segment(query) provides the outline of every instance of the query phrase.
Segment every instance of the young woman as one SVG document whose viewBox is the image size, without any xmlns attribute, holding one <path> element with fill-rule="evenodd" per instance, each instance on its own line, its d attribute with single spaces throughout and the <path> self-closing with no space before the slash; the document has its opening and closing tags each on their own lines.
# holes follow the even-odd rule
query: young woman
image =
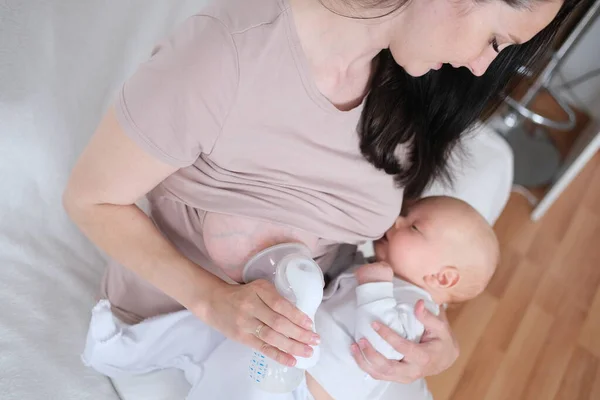
<svg viewBox="0 0 600 400">
<path fill-rule="evenodd" d="M 497 104 L 518 68 L 534 60 L 543 51 L 577 0 L 220 0 L 190 19 L 156 47 L 151 56 L 126 83 L 74 169 L 63 201 L 70 215 L 91 240 L 112 256 L 103 285 L 103 297 L 110 299 L 115 315 L 130 323 L 184 307 L 221 332 L 284 363 L 294 365 L 293 355 L 306 355 L 315 340 L 306 317 L 278 295 L 272 286 L 262 281 L 239 285 L 241 267 L 252 254 L 276 243 L 294 241 L 305 243 L 325 271 L 331 264 L 341 243 L 355 243 L 380 237 L 395 220 L 404 197 L 416 198 L 433 178 L 444 176 L 447 156 L 462 134 Z M 429 332 L 421 344 L 410 344 L 384 328 L 380 334 L 406 358 L 395 363 L 368 349 L 357 362 L 375 378 L 404 383 L 445 370 L 459 353 L 446 320 L 423 312 L 419 316 Z M 152 213 L 148 218 L 134 203 L 147 194 Z"/>
</svg>

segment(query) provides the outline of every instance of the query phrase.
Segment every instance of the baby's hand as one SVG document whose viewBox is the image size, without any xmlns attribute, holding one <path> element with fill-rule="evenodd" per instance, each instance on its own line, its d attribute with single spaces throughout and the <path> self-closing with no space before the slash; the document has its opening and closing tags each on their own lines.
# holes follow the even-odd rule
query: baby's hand
<svg viewBox="0 0 600 400">
<path fill-rule="evenodd" d="M 387 263 L 379 262 L 375 262 L 377 263 L 367 264 L 362 266 L 358 268 L 355 272 L 359 285 L 367 283 L 376 282 L 391 282 L 394 276 L 393 269 Z"/>
</svg>

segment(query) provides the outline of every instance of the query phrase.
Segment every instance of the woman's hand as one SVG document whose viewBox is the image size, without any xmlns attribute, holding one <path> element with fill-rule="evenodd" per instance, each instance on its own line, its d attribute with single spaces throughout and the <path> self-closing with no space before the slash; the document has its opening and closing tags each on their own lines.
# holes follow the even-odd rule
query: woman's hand
<svg viewBox="0 0 600 400">
<path fill-rule="evenodd" d="M 448 323 L 444 316 L 437 317 L 425 309 L 424 304 L 421 300 L 415 307 L 415 314 L 417 318 L 425 327 L 425 334 L 420 343 L 414 343 L 403 338 L 385 325 L 375 323 L 373 327 L 383 339 L 389 343 L 393 348 L 405 356 L 401 361 L 389 360 L 375 350 L 366 339 L 361 339 L 358 344 L 353 344 L 351 350 L 356 361 L 361 368 L 375 379 L 407 384 L 419 379 L 441 373 L 452 365 L 458 356 L 458 345 L 452 334 Z"/>
<path fill-rule="evenodd" d="M 317 345 L 320 337 L 311 330 L 313 323 L 308 316 L 300 311 L 291 303 L 281 296 L 270 282 L 263 280 L 257 280 L 245 285 L 233 285 L 227 284 L 221 285 L 212 292 L 204 320 L 209 324 L 229 338 L 242 343 L 285 365 L 294 366 L 296 361 L 292 355 L 307 357 L 312 355 L 313 350 L 309 345 Z"/>
</svg>

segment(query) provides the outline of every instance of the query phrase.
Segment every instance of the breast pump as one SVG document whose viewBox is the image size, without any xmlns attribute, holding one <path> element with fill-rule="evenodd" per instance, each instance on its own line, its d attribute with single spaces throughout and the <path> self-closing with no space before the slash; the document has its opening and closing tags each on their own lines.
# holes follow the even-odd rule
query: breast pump
<svg viewBox="0 0 600 400">
<path fill-rule="evenodd" d="M 286 243 L 267 248 L 254 256 L 245 266 L 243 272 L 243 282 L 248 283 L 258 279 L 264 279 L 273 283 L 279 294 L 296 306 L 300 310 L 310 317 L 313 322 L 313 330 L 315 329 L 314 322 L 315 314 L 323 298 L 324 277 L 321 269 L 314 261 L 308 248 L 300 244 Z M 290 392 L 297 388 L 304 379 L 304 371 L 318 363 L 320 352 L 318 346 L 313 346 L 313 355 L 307 358 L 295 356 L 296 360 L 295 368 L 280 364 L 257 351 L 253 351 L 250 357 L 249 376 L 262 390 L 273 393 L 285 393 Z"/>
</svg>

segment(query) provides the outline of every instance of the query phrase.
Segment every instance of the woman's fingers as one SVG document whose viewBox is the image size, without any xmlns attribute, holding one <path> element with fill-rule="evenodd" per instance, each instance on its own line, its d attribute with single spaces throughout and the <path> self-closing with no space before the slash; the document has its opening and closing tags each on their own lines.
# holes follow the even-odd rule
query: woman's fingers
<svg viewBox="0 0 600 400">
<path fill-rule="evenodd" d="M 229 337 L 239 341 L 261 352 L 266 356 L 286 365 L 295 365 L 296 360 L 293 356 L 306 357 L 312 356 L 313 350 L 308 344 L 317 344 L 318 335 L 311 331 L 303 328 L 293 321 L 306 322 L 307 316 L 280 295 L 272 284 L 262 279 L 245 285 L 226 285 L 215 296 L 215 306 L 211 308 L 212 324 Z"/>
<path fill-rule="evenodd" d="M 373 348 L 367 340 L 361 339 L 358 344 L 353 344 L 351 350 L 354 358 L 361 369 L 370 375 L 374 379 L 390 381 L 406 384 L 410 383 L 419 378 L 414 368 L 409 364 L 387 359 Z"/>
<path fill-rule="evenodd" d="M 386 325 L 377 323 L 378 324 L 374 324 L 374 329 L 376 326 L 377 333 L 397 351 L 403 355 L 405 361 L 422 365 L 429 363 L 429 354 L 417 343 L 408 340 L 400 336 Z"/>
<path fill-rule="evenodd" d="M 436 316 L 426 309 L 421 301 L 421 304 L 417 304 L 415 312 L 417 319 L 425 326 L 425 333 L 422 338 L 420 347 L 427 350 L 429 355 L 423 360 L 424 371 L 427 376 L 440 373 L 449 367 L 455 362 L 459 355 L 459 347 L 456 339 L 453 334 L 445 314 L 445 310 L 441 310 L 440 315 Z"/>
<path fill-rule="evenodd" d="M 247 344 L 251 347 L 258 351 L 259 351 L 267 357 L 274 360 L 282 365 L 293 366 L 297 363 L 294 357 L 275 347 L 270 345 L 262 340 L 254 336 L 253 335 Z"/>
<path fill-rule="evenodd" d="M 379 374 L 375 369 L 365 358 L 361 352 L 357 344 L 353 344 L 351 347 L 351 351 L 354 358 L 357 363 L 362 370 L 367 373 L 373 378 L 380 380 L 385 378 Z"/>
<path fill-rule="evenodd" d="M 268 332 L 272 336 L 271 330 L 284 336 L 288 341 L 297 343 L 299 342 L 305 345 L 311 344 L 315 345 L 318 337 L 314 332 L 306 330 L 296 325 L 290 321 L 284 316 L 274 311 L 266 305 L 265 305 L 258 310 L 255 316 L 271 328 Z M 280 347 L 284 350 L 288 350 L 291 343 L 284 348 Z"/>
<path fill-rule="evenodd" d="M 415 312 L 418 319 L 424 324 L 426 334 L 422 338 L 421 343 L 415 343 L 403 338 L 387 326 L 374 322 L 373 327 L 381 337 L 397 351 L 405 357 L 393 367 L 394 371 L 392 381 L 407 383 L 426 376 L 436 375 L 445 370 L 452 365 L 458 356 L 458 346 L 453 336 L 447 321 L 443 316 L 435 316 L 424 308 L 424 304 L 421 301 L 417 303 Z"/>
<path fill-rule="evenodd" d="M 372 369 L 383 375 L 387 375 L 390 373 L 389 369 L 391 366 L 389 362 L 390 361 L 377 351 L 374 348 L 367 340 L 363 338 L 358 341 L 358 345 L 364 357 L 369 363 L 372 367 Z"/>
<path fill-rule="evenodd" d="M 257 291 L 258 298 L 263 302 L 263 307 L 258 307 L 255 314 L 257 318 L 265 323 L 276 332 L 281 334 L 287 338 L 295 339 L 299 343 L 315 345 L 318 344 L 319 336 L 311 330 L 299 326 L 294 320 L 298 321 L 299 319 L 303 321 L 308 318 L 305 314 L 301 312 L 292 304 L 281 296 L 275 291 L 274 293 L 270 290 Z M 293 342 L 290 339 L 289 342 L 283 350 L 289 349 Z M 296 354 L 300 356 L 305 354 Z"/>
<path fill-rule="evenodd" d="M 313 321 L 290 302 L 280 295 L 273 286 L 266 281 L 256 281 L 257 285 L 262 289 L 257 292 L 262 301 L 266 304 L 273 310 L 298 326 L 304 328 L 304 330 L 308 330 L 312 329 Z"/>
<path fill-rule="evenodd" d="M 448 324 L 444 320 L 427 310 L 424 304 L 424 300 L 419 300 L 415 306 L 415 315 L 418 320 L 424 325 L 426 331 L 431 333 L 435 336 L 446 335 L 450 335 L 449 330 Z"/>
<path fill-rule="evenodd" d="M 285 336 L 276 330 L 269 326 L 268 321 L 258 321 L 257 319 L 256 324 L 257 328 L 261 328 L 253 331 L 254 334 L 258 333 L 257 337 L 265 343 L 294 356 L 308 357 L 312 355 L 313 349 L 309 346 Z"/>
</svg>

